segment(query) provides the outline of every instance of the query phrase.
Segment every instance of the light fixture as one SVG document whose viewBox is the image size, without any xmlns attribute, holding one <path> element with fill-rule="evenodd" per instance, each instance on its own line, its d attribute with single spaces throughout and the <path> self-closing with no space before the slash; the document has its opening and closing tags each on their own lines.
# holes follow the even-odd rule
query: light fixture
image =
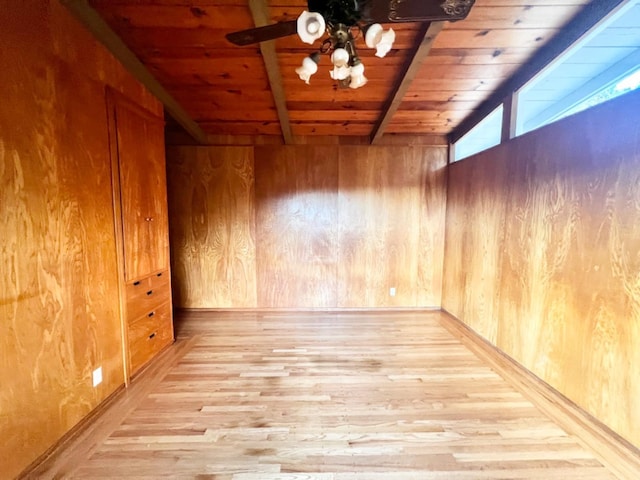
<svg viewBox="0 0 640 480">
<path fill-rule="evenodd" d="M 309 44 L 313 44 L 315 40 L 323 36 L 326 28 L 325 21 L 321 14 L 316 12 L 309 12 L 304 10 L 297 20 L 297 32 L 302 41 Z"/>
<path fill-rule="evenodd" d="M 350 76 L 350 72 L 351 68 L 349 65 L 350 56 L 346 49 L 342 48 L 336 48 L 333 52 L 331 56 L 331 61 L 334 67 L 330 74 L 331 78 L 335 80 L 345 80 Z"/>
<path fill-rule="evenodd" d="M 355 89 L 365 85 L 367 83 L 367 79 L 364 75 L 364 64 L 358 59 L 351 68 L 350 80 L 349 87 Z"/>
<path fill-rule="evenodd" d="M 296 68 L 296 72 L 301 80 L 305 81 L 305 83 L 309 84 L 310 77 L 317 72 L 318 68 L 318 63 L 321 55 L 317 52 L 314 53 L 304 58 L 301 67 Z"/>
<path fill-rule="evenodd" d="M 385 32 L 380 24 L 374 24 L 369 27 L 365 35 L 365 43 L 370 48 L 376 48 L 376 56 L 382 58 L 389 52 L 395 39 L 395 34 L 394 30 L 390 28 Z"/>
<path fill-rule="evenodd" d="M 311 76 L 316 73 L 321 53 L 330 55 L 333 69 L 329 71 L 330 77 L 338 82 L 339 87 L 346 87 L 355 89 L 365 85 L 368 81 L 364 75 L 364 65 L 358 55 L 355 45 L 355 41 L 362 32 L 367 47 L 376 49 L 376 56 L 383 57 L 389 52 L 395 39 L 395 32 L 391 29 L 385 31 L 381 25 L 376 23 L 362 28 L 358 26 L 349 27 L 344 23 L 335 23 L 325 20 L 320 13 L 304 11 L 297 20 L 297 32 L 303 42 L 312 44 L 327 32 L 329 37 L 324 40 L 318 52 L 306 57 L 296 71 L 300 78 L 308 84 Z"/>
</svg>

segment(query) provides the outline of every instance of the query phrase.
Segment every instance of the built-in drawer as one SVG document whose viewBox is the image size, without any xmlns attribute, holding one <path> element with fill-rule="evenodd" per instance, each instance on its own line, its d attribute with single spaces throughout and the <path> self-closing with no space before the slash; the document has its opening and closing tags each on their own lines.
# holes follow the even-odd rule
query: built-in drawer
<svg viewBox="0 0 640 480">
<path fill-rule="evenodd" d="M 130 372 L 134 373 L 151 359 L 158 352 L 173 341 L 173 331 L 171 311 L 171 305 L 168 301 L 144 315 L 132 321 L 128 321 L 128 337 L 130 360 Z"/>
<path fill-rule="evenodd" d="M 150 276 L 135 282 L 128 284 L 126 288 L 127 304 L 127 318 L 131 320 L 136 319 L 148 313 L 159 305 L 170 299 L 170 280 L 167 270 Z"/>
</svg>

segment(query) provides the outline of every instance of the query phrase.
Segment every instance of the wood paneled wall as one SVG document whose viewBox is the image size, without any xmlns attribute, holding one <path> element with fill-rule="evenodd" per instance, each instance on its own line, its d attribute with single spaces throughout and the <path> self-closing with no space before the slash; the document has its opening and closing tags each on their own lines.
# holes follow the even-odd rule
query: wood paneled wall
<svg viewBox="0 0 640 480">
<path fill-rule="evenodd" d="M 437 156 L 429 158 L 421 148 L 394 148 L 342 147 L 340 153 L 339 214 L 340 236 L 339 287 L 339 307 L 419 306 L 440 306 L 444 221 L 445 149 L 432 150 Z M 396 297 L 389 296 L 390 287 L 396 287 Z"/>
<path fill-rule="evenodd" d="M 172 147 L 168 149 L 170 213 L 173 271 L 176 288 L 176 306 L 188 308 L 255 307 L 262 308 L 311 308 L 413 306 L 439 306 L 441 294 L 445 201 L 446 148 L 426 146 L 403 147 L 325 146 L 274 146 L 253 147 Z M 246 155 L 252 156 L 246 167 L 250 173 L 236 167 Z M 203 222 L 208 226 L 199 238 L 196 231 Z M 223 295 L 219 292 L 243 292 L 239 296 Z M 390 287 L 396 287 L 396 297 L 389 296 Z"/>
<path fill-rule="evenodd" d="M 109 148 L 105 99 L 106 83 L 161 115 L 163 110 L 81 26 L 56 2 L 38 0 L 4 1 L 0 18 L 0 78 L 2 105 L 0 112 L 0 432 L 0 478 L 13 478 L 124 382 Z M 93 389 L 92 370 L 102 365 L 104 382 Z"/>
<path fill-rule="evenodd" d="M 172 274 L 176 280 L 173 285 L 174 305 L 194 307 L 240 308 L 256 306 L 255 210 L 253 149 L 249 147 L 219 147 L 214 149 L 206 148 L 168 149 L 168 185 Z"/>
<path fill-rule="evenodd" d="M 331 307 L 337 305 L 337 278 L 339 260 L 338 174 L 338 161 L 339 149 L 335 147 L 318 147 L 276 148 L 263 147 L 255 149 L 256 199 L 258 305 L 272 307 Z"/>
<path fill-rule="evenodd" d="M 450 166 L 443 306 L 516 360 L 634 444 L 640 447 L 640 347 L 640 153 L 640 92 L 635 92 L 521 137 Z"/>
</svg>

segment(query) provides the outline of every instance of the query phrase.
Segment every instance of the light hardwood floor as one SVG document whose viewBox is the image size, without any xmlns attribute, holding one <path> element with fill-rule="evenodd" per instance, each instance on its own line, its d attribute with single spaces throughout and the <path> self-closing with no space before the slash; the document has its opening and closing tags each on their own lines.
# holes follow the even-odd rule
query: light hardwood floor
<svg viewBox="0 0 640 480">
<path fill-rule="evenodd" d="M 40 478 L 188 478 L 226 480 L 333 480 L 612 479 L 616 479 L 576 437 L 567 433 L 468 349 L 444 324 L 453 321 L 441 312 L 361 313 L 208 313 L 178 314 L 176 328 L 179 341 L 145 372 L 74 443 L 73 448 L 33 474 Z"/>
</svg>

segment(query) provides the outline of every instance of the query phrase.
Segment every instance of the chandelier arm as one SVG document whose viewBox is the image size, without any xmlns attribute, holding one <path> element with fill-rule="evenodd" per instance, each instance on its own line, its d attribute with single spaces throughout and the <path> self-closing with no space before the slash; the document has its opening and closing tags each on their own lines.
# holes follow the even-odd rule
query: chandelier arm
<svg viewBox="0 0 640 480">
<path fill-rule="evenodd" d="M 354 37 L 350 35 L 348 40 L 345 45 L 345 48 L 349 54 L 350 58 L 349 64 L 351 65 L 351 66 L 355 64 L 359 59 L 355 45 L 354 41 Z"/>
<path fill-rule="evenodd" d="M 319 49 L 319 50 L 322 54 L 326 54 L 334 50 L 334 46 L 332 38 L 331 37 L 326 39 L 325 39 Z"/>
</svg>

